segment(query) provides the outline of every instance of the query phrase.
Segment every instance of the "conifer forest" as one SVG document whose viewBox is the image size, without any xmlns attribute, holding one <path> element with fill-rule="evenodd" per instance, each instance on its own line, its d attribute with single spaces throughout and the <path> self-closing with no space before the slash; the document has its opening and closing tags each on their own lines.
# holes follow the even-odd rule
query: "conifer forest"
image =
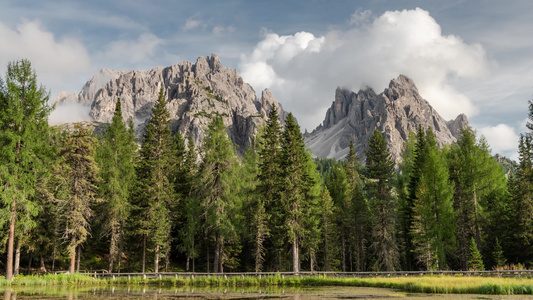
<svg viewBox="0 0 533 300">
<path fill-rule="evenodd" d="M 114 117 L 100 136 L 78 123 L 70 130 L 48 126 L 49 94 L 39 82 L 28 60 L 9 63 L 5 77 L 0 77 L 0 226 L 1 254 L 0 267 L 9 279 L 20 273 L 55 271 L 104 270 L 111 272 L 156 272 L 173 271 L 206 272 L 318 271 L 473 270 L 533 266 L 533 128 L 533 102 L 529 103 L 529 131 L 520 138 L 519 159 L 515 167 L 507 170 L 495 159 L 486 141 L 468 127 L 455 144 L 439 147 L 431 128 L 417 128 L 403 146 L 402 162 L 395 166 L 381 132 L 374 130 L 363 164 L 355 154 L 353 143 L 345 160 L 314 159 L 306 148 L 300 127 L 291 113 L 281 124 L 275 105 L 243 155 L 237 153 L 220 116 L 213 116 L 200 147 L 191 138 L 172 132 L 162 89 L 142 139 L 136 141 L 131 120 L 123 120 L 120 100 L 116 102 Z"/>
</svg>

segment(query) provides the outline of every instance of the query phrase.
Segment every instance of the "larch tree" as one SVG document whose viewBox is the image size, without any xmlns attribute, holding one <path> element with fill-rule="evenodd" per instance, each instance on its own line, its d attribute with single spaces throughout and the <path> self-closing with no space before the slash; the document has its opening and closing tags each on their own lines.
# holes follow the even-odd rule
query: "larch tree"
<svg viewBox="0 0 533 300">
<path fill-rule="evenodd" d="M 452 202 L 453 188 L 448 181 L 448 167 L 441 151 L 438 147 L 433 131 L 430 126 L 424 138 L 425 143 L 417 143 L 417 145 L 424 145 L 423 148 L 417 148 L 417 154 L 424 157 L 421 164 L 418 167 L 420 172 L 413 205 L 413 222 L 411 228 L 411 232 L 413 244 L 413 252 L 416 254 L 418 262 L 427 270 L 442 270 L 447 268 L 446 257 L 447 252 L 455 246 L 454 225 L 453 227 L 454 215 Z"/>
<path fill-rule="evenodd" d="M 120 97 L 116 103 L 115 111 L 110 125 L 106 127 L 97 149 L 97 161 L 99 165 L 102 180 L 99 186 L 101 196 L 105 202 L 105 223 L 106 233 L 109 234 L 109 272 L 113 272 L 114 268 L 114 263 L 119 262 L 118 270 L 120 270 L 120 260 L 126 222 L 129 216 L 131 209 L 131 197 L 132 185 L 135 179 L 135 156 L 137 147 L 134 134 L 127 127 L 123 119 L 121 107 Z"/>
<path fill-rule="evenodd" d="M 454 144 L 449 152 L 450 166 L 449 176 L 454 185 L 454 209 L 456 216 L 456 234 L 458 245 L 458 253 L 462 268 L 467 270 L 468 250 L 471 237 L 474 237 L 478 246 L 482 249 L 484 242 L 482 238 L 483 230 L 482 226 L 485 218 L 484 211 L 487 206 L 487 202 L 493 193 L 498 193 L 506 188 L 506 182 L 505 175 L 502 168 L 498 164 L 494 157 L 490 156 L 490 150 L 484 138 L 477 140 L 474 131 L 469 128 L 462 130 L 461 135 L 456 144 Z"/>
<path fill-rule="evenodd" d="M 6 280 L 13 280 L 13 264 L 14 246 L 16 235 L 15 228 L 32 228 L 35 223 L 31 220 L 37 215 L 39 208 L 35 202 L 35 186 L 38 181 L 39 171 L 42 166 L 43 157 L 46 152 L 48 134 L 48 117 L 52 108 L 47 104 L 49 96 L 44 87 L 37 84 L 37 77 L 28 59 L 15 62 L 10 62 L 7 67 L 5 82 L 0 78 L 0 178 L 1 200 L 6 220 L 9 227 L 7 237 L 7 255 Z M 24 223 L 17 227 L 17 220 Z"/>
<path fill-rule="evenodd" d="M 61 138 L 60 143 L 61 149 L 59 154 L 61 158 L 61 162 L 57 165 L 56 174 L 57 192 L 56 197 L 63 225 L 65 229 L 62 237 L 68 241 L 68 251 L 70 258 L 69 273 L 75 273 L 76 252 L 81 244 L 85 242 L 90 233 L 90 223 L 89 221 L 93 214 L 93 205 L 99 201 L 97 185 L 100 179 L 98 166 L 95 160 L 95 156 L 97 141 L 92 135 L 92 130 L 85 128 L 77 122 L 72 133 L 64 132 Z"/>
<path fill-rule="evenodd" d="M 136 171 L 138 180 L 137 199 L 137 208 L 140 219 L 140 232 L 143 237 L 143 273 L 145 270 L 147 244 L 148 240 L 153 248 L 154 258 L 154 272 L 158 272 L 160 260 L 170 238 L 172 221 L 171 208 L 175 204 L 174 189 L 171 178 L 173 165 L 171 133 L 169 128 L 170 118 L 166 105 L 163 89 L 161 89 L 157 101 L 152 109 L 151 117 L 144 135 L 139 157 L 139 162 Z"/>
<path fill-rule="evenodd" d="M 372 181 L 369 185 L 369 190 L 371 205 L 373 208 L 373 218 L 372 223 L 373 227 L 371 248 L 373 251 L 376 259 L 374 268 L 378 270 L 392 271 L 399 268 L 399 256 L 398 247 L 395 234 L 396 218 L 395 213 L 396 203 L 391 191 L 394 168 L 394 164 L 390 157 L 390 153 L 383 135 L 376 129 L 369 141 L 369 149 L 365 152 L 366 156 L 366 176 Z"/>
</svg>

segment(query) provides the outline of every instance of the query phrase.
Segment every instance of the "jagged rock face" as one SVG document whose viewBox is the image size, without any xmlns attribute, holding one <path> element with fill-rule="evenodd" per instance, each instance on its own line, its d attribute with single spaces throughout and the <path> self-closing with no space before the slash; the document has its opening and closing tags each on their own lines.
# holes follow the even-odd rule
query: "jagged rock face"
<svg viewBox="0 0 533 300">
<path fill-rule="evenodd" d="M 420 124 L 424 128 L 432 127 L 439 145 L 450 144 L 457 140 L 462 129 L 469 125 L 465 114 L 459 115 L 455 120 L 445 121 L 419 93 L 413 81 L 405 76 L 401 75 L 396 79 L 392 80 L 387 88 L 382 93 L 377 94 L 371 89 L 362 90 L 356 93 L 338 88 L 335 95 L 335 100 L 327 112 L 323 123 L 305 137 L 307 146 L 312 150 L 314 156 L 341 159 L 345 157 L 349 150 L 350 141 L 353 141 L 357 155 L 362 161 L 366 157 L 363 150 L 368 149 L 368 141 L 376 128 L 382 132 L 389 146 L 392 158 L 396 162 L 400 162 L 404 142 L 411 131 L 415 132 Z"/>
<path fill-rule="evenodd" d="M 284 112 L 269 90 L 262 91 L 262 97 L 258 99 L 252 87 L 243 81 L 236 71 L 222 66 L 218 56 L 213 54 L 209 57 L 199 57 L 196 63 L 184 62 L 168 67 L 159 67 L 146 71 L 114 71 L 104 69 L 87 82 L 76 98 L 82 104 L 91 103 L 90 115 L 96 122 L 109 123 L 113 115 L 117 98 L 121 99 L 124 120 L 133 119 L 136 126 L 136 133 L 138 137 L 142 136 L 161 87 L 167 102 L 167 107 L 170 113 L 172 132 L 181 131 L 184 136 L 192 135 L 196 145 L 200 144 L 211 118 L 217 114 L 222 117 L 231 139 L 242 152 L 246 148 L 258 125 L 264 123 L 273 105 L 277 105 L 278 111 Z M 57 99 L 58 103 L 71 101 L 72 96 L 63 95 L 63 99 Z M 285 117 L 282 112 L 280 117 Z"/>
</svg>

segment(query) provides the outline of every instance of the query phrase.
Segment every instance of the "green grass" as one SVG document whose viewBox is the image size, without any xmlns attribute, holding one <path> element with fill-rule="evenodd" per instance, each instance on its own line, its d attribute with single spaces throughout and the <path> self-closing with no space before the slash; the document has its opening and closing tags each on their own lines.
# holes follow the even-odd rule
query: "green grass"
<svg viewBox="0 0 533 300">
<path fill-rule="evenodd" d="M 207 287 L 212 288 L 235 287 L 309 287 L 332 286 L 348 286 L 386 288 L 398 289 L 406 292 L 421 293 L 466 294 L 487 294 L 512 295 L 533 294 L 533 279 L 521 278 L 435 276 L 405 277 L 346 278 L 317 276 L 296 277 L 277 275 L 259 277 L 223 276 L 190 276 L 170 277 L 159 279 L 145 279 L 139 277 L 108 279 L 97 279 L 90 276 L 78 274 L 60 274 L 58 275 L 25 276 L 18 276 L 11 282 L 0 278 L 0 285 L 7 286 L 92 286 L 125 285 L 132 286 L 153 285 L 171 287 Z"/>
<path fill-rule="evenodd" d="M 39 276 L 35 275 L 20 275 L 15 277 L 12 281 L 8 281 L 3 276 L 0 280 L 0 286 L 16 285 L 37 286 L 60 285 L 101 285 L 107 283 L 103 280 L 102 280 L 89 276 L 81 274 L 48 274 Z"/>
</svg>

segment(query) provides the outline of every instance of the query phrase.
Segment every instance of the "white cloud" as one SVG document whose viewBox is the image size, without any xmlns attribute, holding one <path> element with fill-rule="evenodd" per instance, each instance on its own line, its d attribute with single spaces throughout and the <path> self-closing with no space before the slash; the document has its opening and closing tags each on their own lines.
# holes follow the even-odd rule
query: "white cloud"
<svg viewBox="0 0 533 300">
<path fill-rule="evenodd" d="M 63 37 L 59 39 L 50 32 L 43 28 L 38 21 L 23 20 L 16 28 L 11 28 L 0 21 L 0 62 L 2 77 L 8 62 L 26 58 L 30 60 L 38 76 L 38 81 L 48 88 L 52 90 L 52 99 L 58 91 L 67 89 L 74 90 L 78 88 L 78 82 L 79 78 L 88 76 L 92 71 L 91 60 L 87 51 L 83 44 L 75 38 Z"/>
<path fill-rule="evenodd" d="M 193 18 L 188 18 L 185 23 L 183 27 L 183 30 L 186 31 L 192 30 L 200 26 L 202 23 L 199 19 Z"/>
<path fill-rule="evenodd" d="M 348 88 L 356 91 L 362 87 L 369 86 L 379 93 L 388 85 L 389 81 L 401 74 L 411 77 L 417 85 L 422 96 L 427 99 L 442 116 L 447 119 L 455 118 L 459 113 L 465 113 L 470 117 L 478 111 L 468 97 L 458 92 L 450 83 L 451 79 L 479 77 L 487 73 L 490 63 L 482 46 L 475 44 L 467 44 L 458 37 L 453 35 L 443 36 L 439 24 L 425 11 L 418 8 L 414 10 L 389 11 L 376 18 L 370 23 L 343 31 L 331 31 L 319 37 L 307 32 L 299 32 L 293 35 L 281 36 L 269 32 L 257 45 L 252 53 L 242 56 L 240 67 L 244 79 L 258 90 L 269 87 L 287 110 L 294 112 L 303 128 L 312 129 L 322 122 L 326 111 L 334 97 L 334 91 L 337 86 Z M 370 13 L 356 11 L 354 20 L 368 20 Z"/>
<path fill-rule="evenodd" d="M 509 156 L 513 157 L 518 145 L 519 140 L 519 136 L 511 126 L 504 124 L 500 124 L 496 126 L 482 127 L 478 132 L 484 136 L 491 147 L 494 153 L 498 153 L 506 155 L 512 153 L 514 154 Z"/>
<path fill-rule="evenodd" d="M 86 105 L 75 103 L 68 103 L 66 104 L 57 105 L 50 115 L 49 120 L 50 125 L 55 125 L 72 122 L 92 121 L 92 117 L 90 117 L 89 113 L 91 109 L 91 105 Z"/>
<path fill-rule="evenodd" d="M 365 23 L 369 21 L 372 16 L 372 12 L 370 10 L 366 10 L 358 9 L 351 15 L 350 22 L 350 24 L 353 25 L 360 25 Z"/>
</svg>

